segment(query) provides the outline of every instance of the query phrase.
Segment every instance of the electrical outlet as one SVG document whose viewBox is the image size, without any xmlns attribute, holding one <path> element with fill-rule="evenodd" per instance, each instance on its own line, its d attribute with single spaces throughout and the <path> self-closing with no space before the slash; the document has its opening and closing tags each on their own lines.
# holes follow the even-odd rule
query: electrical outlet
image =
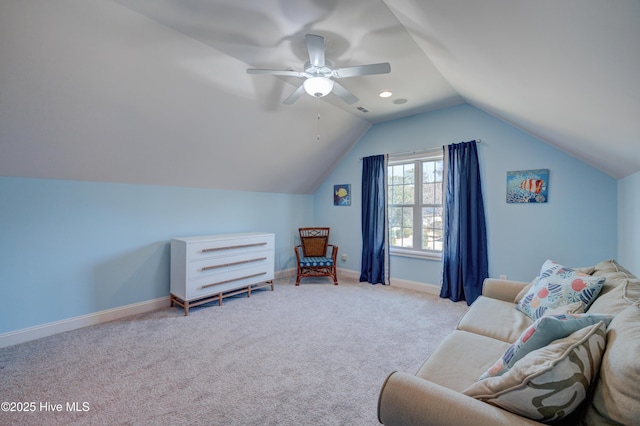
<svg viewBox="0 0 640 426">
<path fill-rule="evenodd" d="M 342 261 L 347 261 L 347 254 L 342 254 L 342 258 L 341 256 Z"/>
<path fill-rule="evenodd" d="M 507 280 L 507 276 L 505 275 L 500 275 L 500 279 L 503 280 Z"/>
</svg>

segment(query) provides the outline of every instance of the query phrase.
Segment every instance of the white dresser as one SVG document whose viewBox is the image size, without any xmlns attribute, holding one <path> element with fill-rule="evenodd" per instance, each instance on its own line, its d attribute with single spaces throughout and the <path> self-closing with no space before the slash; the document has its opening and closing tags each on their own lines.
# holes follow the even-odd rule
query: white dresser
<svg viewBox="0 0 640 426">
<path fill-rule="evenodd" d="M 175 238 L 171 239 L 171 263 L 170 280 L 171 306 L 178 305 L 184 308 L 185 315 L 188 315 L 189 308 L 217 300 L 221 306 L 224 297 L 245 293 L 250 297 L 252 290 L 267 286 L 273 291 L 275 234 L 254 232 L 250 233 L 228 234 Z"/>
</svg>

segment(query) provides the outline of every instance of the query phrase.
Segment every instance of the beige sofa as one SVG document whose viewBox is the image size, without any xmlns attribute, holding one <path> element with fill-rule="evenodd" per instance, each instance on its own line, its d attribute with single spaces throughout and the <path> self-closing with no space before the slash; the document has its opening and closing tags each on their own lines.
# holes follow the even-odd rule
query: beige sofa
<svg viewBox="0 0 640 426">
<path fill-rule="evenodd" d="M 529 283 L 492 279 L 487 279 L 484 284 L 483 293 L 471 306 L 454 331 L 444 339 L 415 375 L 402 372 L 393 372 L 388 376 L 381 389 L 378 405 L 378 420 L 384 425 L 492 425 L 542 424 L 536 421 L 503 408 L 505 404 L 491 398 L 467 396 L 469 390 L 478 380 L 535 321 L 514 308 Z M 557 423 L 594 425 L 607 424 L 640 425 L 640 281 L 614 260 L 607 260 L 584 271 L 595 277 L 605 277 L 604 285 L 598 296 L 587 309 L 586 314 L 612 314 L 609 325 L 592 326 L 601 330 L 603 356 L 595 361 L 587 395 L 578 408 Z M 558 345 L 563 352 L 568 346 L 561 338 L 540 351 L 550 351 Z M 532 353 L 513 364 L 526 365 Z M 523 383 L 533 376 L 524 372 Z M 513 386 L 511 390 L 520 391 L 523 386 Z"/>
</svg>

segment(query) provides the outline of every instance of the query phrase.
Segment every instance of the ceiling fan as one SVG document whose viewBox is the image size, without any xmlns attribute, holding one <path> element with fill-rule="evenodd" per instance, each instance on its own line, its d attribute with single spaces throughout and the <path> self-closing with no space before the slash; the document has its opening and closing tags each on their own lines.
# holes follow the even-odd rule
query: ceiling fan
<svg viewBox="0 0 640 426">
<path fill-rule="evenodd" d="M 291 76 L 305 79 L 302 84 L 282 103 L 287 104 L 294 104 L 306 91 L 309 95 L 319 98 L 332 92 L 349 105 L 356 103 L 359 99 L 345 88 L 333 79 L 370 75 L 390 73 L 390 63 L 381 63 L 341 68 L 335 68 L 331 62 L 325 59 L 325 40 L 323 36 L 311 34 L 306 34 L 305 39 L 310 60 L 304 66 L 304 71 L 260 69 L 246 69 L 247 74 L 263 74 L 279 76 Z"/>
</svg>

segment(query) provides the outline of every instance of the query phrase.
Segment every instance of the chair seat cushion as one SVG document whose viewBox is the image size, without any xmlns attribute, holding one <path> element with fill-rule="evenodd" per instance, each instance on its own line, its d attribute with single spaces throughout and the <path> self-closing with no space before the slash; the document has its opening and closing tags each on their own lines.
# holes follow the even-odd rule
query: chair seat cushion
<svg viewBox="0 0 640 426">
<path fill-rule="evenodd" d="M 313 267 L 330 266 L 334 265 L 333 259 L 326 257 L 305 257 L 300 260 L 300 266 L 305 267 Z"/>
</svg>

